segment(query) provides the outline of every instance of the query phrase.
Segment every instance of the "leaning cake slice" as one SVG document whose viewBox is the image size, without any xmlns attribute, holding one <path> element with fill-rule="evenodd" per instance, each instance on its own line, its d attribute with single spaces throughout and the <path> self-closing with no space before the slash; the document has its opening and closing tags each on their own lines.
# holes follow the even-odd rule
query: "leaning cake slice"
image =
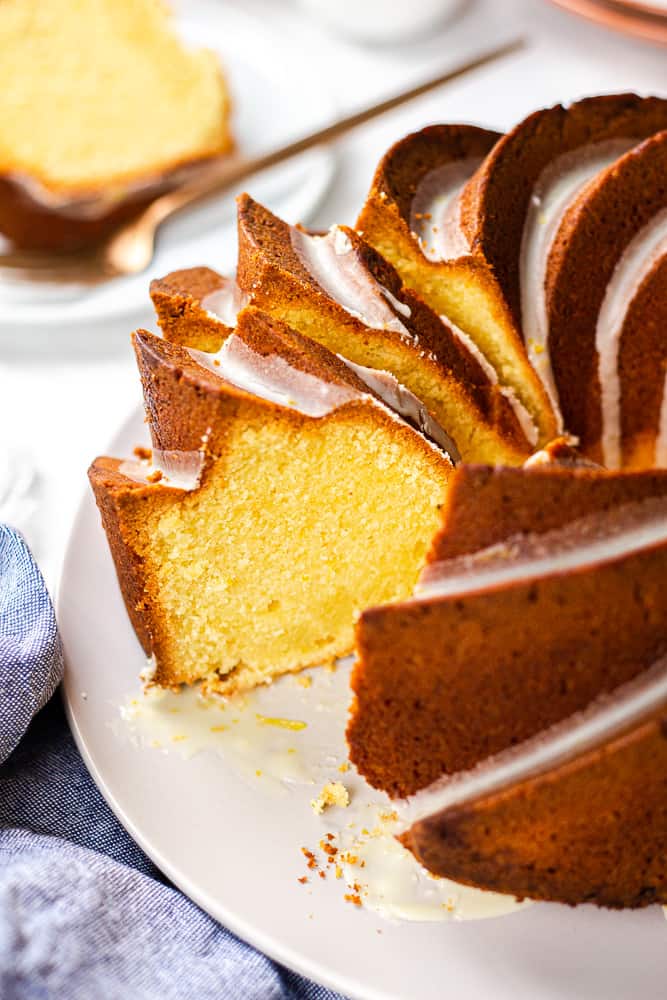
<svg viewBox="0 0 667 1000">
<path fill-rule="evenodd" d="M 382 371 L 388 371 L 417 396 L 452 435 L 464 460 L 479 460 L 519 465 L 535 447 L 540 433 L 514 390 L 501 385 L 495 370 L 461 332 L 441 320 L 418 296 L 403 286 L 395 269 L 348 227 L 335 226 L 325 235 L 314 235 L 288 225 L 246 195 L 239 200 L 239 284 L 258 306 L 353 362 Z"/>
<path fill-rule="evenodd" d="M 147 654 L 155 657 L 155 683 L 165 686 L 203 681 L 210 690 L 229 692 L 266 682 L 278 674 L 327 661 L 351 652 L 355 617 L 369 604 L 399 600 L 411 592 L 438 524 L 451 465 L 448 455 L 391 407 L 339 358 L 255 310 L 247 309 L 217 355 L 189 350 L 140 331 L 134 339 L 154 448 L 152 464 L 98 458 L 89 471 L 130 617 Z M 405 397 L 388 384 L 384 395 L 405 404 Z M 447 441 L 432 421 L 424 417 L 432 437 Z"/>
<path fill-rule="evenodd" d="M 419 294 L 450 326 L 455 325 L 458 331 L 495 370 L 500 383 L 515 394 L 537 425 L 540 444 L 547 443 L 557 431 L 556 419 L 545 390 L 529 362 L 518 327 L 495 274 L 461 230 L 460 196 L 469 178 L 485 159 L 499 138 L 498 134 L 466 125 L 436 125 L 405 137 L 388 151 L 378 165 L 366 201 L 356 223 L 357 231 L 395 267 L 405 285 Z"/>
</svg>

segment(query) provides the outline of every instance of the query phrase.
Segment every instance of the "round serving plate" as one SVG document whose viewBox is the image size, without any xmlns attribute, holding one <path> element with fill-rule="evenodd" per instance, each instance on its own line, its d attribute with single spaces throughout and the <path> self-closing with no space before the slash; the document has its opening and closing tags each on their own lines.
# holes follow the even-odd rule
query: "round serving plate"
<svg viewBox="0 0 667 1000">
<path fill-rule="evenodd" d="M 301 847 L 317 848 L 336 809 L 315 816 L 310 804 L 326 768 L 317 775 L 316 786 L 265 780 L 259 768 L 244 771 L 206 747 L 191 757 L 132 738 L 120 710 L 133 702 L 146 661 L 129 624 L 93 498 L 87 492 L 73 527 L 58 594 L 58 616 L 66 654 L 64 697 L 74 737 L 96 783 L 120 821 L 164 873 L 188 896 L 239 936 L 287 966 L 350 997 L 368 1000 L 435 1000 L 452 996 L 473 1000 L 599 1000 L 663 1000 L 667 975 L 667 927 L 660 907 L 634 912 L 609 912 L 586 906 L 574 909 L 552 904 L 536 904 L 510 914 L 485 919 L 430 922 L 392 920 L 344 900 L 344 885 L 334 878 L 319 879 L 307 870 Z M 307 721 L 307 730 L 289 736 L 309 741 L 335 776 L 339 757 L 326 751 L 331 745 L 343 747 L 347 689 L 335 710 L 327 710 L 321 695 L 328 684 L 322 667 L 309 690 L 291 676 L 260 693 L 272 715 L 289 713 Z M 131 416 L 110 447 L 110 454 L 124 456 L 147 435 L 141 412 Z M 352 771 L 342 777 L 355 796 L 374 795 Z M 344 826 L 348 814 L 339 808 L 339 825 Z"/>
<path fill-rule="evenodd" d="M 218 53 L 232 94 L 234 135 L 239 149 L 249 157 L 276 148 L 331 121 L 337 112 L 332 97 L 315 78 L 303 87 L 303 70 L 297 53 L 290 54 L 288 38 L 278 44 L 264 32 L 261 23 L 224 3 L 193 0 L 181 6 L 177 21 L 182 36 L 192 44 L 208 47 Z M 235 191 L 176 216 L 160 230 L 154 260 L 145 272 L 87 288 L 11 281 L 5 274 L 0 279 L 0 332 L 61 327 L 116 320 L 145 310 L 149 306 L 148 287 L 150 280 L 176 269 L 205 264 L 228 274 L 236 269 L 236 232 Z M 306 221 L 328 189 L 336 167 L 333 151 L 317 148 L 266 173 L 248 179 L 246 188 L 259 200 L 290 221 Z"/>
</svg>

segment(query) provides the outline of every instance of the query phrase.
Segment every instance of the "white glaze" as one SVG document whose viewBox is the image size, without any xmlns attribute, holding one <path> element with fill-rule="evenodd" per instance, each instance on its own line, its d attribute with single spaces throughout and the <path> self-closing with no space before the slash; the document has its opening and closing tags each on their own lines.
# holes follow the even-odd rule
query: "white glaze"
<svg viewBox="0 0 667 1000">
<path fill-rule="evenodd" d="M 250 301 L 250 297 L 241 290 L 234 279 L 222 277 L 220 286 L 208 294 L 200 301 L 200 305 L 214 320 L 219 321 L 231 328 L 235 328 L 238 314 Z"/>
<path fill-rule="evenodd" d="M 622 460 L 621 437 L 621 386 L 618 366 L 621 334 L 629 310 L 642 283 L 658 260 L 667 253 L 667 209 L 663 209 L 634 236 L 619 259 L 607 287 L 596 325 L 596 347 L 598 354 L 598 370 L 601 389 L 602 447 L 604 465 L 611 469 L 619 469 Z M 663 446 L 661 442 L 656 448 L 656 452 L 660 452 Z M 663 425 L 661 412 L 661 430 Z"/>
<path fill-rule="evenodd" d="M 554 380 L 548 341 L 549 334 L 545 290 L 545 284 L 549 255 L 563 217 L 587 183 L 598 173 L 637 143 L 632 139 L 617 139 L 589 145 L 564 154 L 554 159 L 539 177 L 532 193 L 523 229 L 519 259 L 522 328 L 529 358 L 545 387 L 557 416 L 559 432 L 563 426 L 557 391 Z"/>
<path fill-rule="evenodd" d="M 461 457 L 456 444 L 430 413 L 418 397 L 399 382 L 391 373 L 356 364 L 340 355 L 340 359 L 394 412 L 417 427 L 424 435 L 437 444 L 452 462 L 459 462 Z"/>
<path fill-rule="evenodd" d="M 273 354 L 265 357 L 252 350 L 241 337 L 233 334 L 227 338 L 219 352 L 212 354 L 188 348 L 188 353 L 199 364 L 231 384 L 254 395 L 315 418 L 325 416 L 351 400 L 360 398 L 361 394 L 351 386 L 330 383 L 313 375 L 295 368 L 279 355 Z"/>
<path fill-rule="evenodd" d="M 638 678 L 620 687 L 612 694 L 601 697 L 583 712 L 574 715 L 539 735 L 490 758 L 471 771 L 443 778 L 412 796 L 399 810 L 402 821 L 409 825 L 456 805 L 488 795 L 552 768 L 601 744 L 642 721 L 667 701 L 667 658 L 663 658 Z"/>
<path fill-rule="evenodd" d="M 428 444 L 439 448 L 454 462 L 460 457 L 454 443 L 416 396 L 398 382 L 392 374 L 356 365 L 339 355 L 340 359 L 357 375 L 373 395 L 351 385 L 332 383 L 295 368 L 279 355 L 263 356 L 252 350 L 238 334 L 231 334 L 217 353 L 212 354 L 188 348 L 188 353 L 199 364 L 244 391 L 315 418 L 320 418 L 353 400 L 363 400 L 372 405 L 380 407 L 394 419 L 411 422 L 426 438 Z"/>
<path fill-rule="evenodd" d="M 414 600 L 429 600 L 434 598 L 457 597 L 493 588 L 531 581 L 584 568 L 589 565 L 601 566 L 667 542 L 667 512 L 664 501 L 657 499 L 633 505 L 631 509 L 647 511 L 647 520 L 638 526 L 624 527 L 617 523 L 618 508 L 608 515 L 602 513 L 570 523 L 567 528 L 534 536 L 518 536 L 470 555 L 425 566 L 415 590 Z M 579 528 L 589 529 L 594 538 L 589 541 L 581 542 Z M 527 554 L 521 547 L 531 543 L 534 552 Z"/>
<path fill-rule="evenodd" d="M 153 447 L 151 457 L 147 460 L 127 460 L 121 463 L 119 469 L 120 473 L 135 481 L 149 484 L 157 482 L 161 486 L 190 491 L 198 487 L 204 463 L 204 448 L 206 435 L 203 436 L 201 450 L 195 451 L 161 450 Z M 156 473 L 160 474 L 156 480 Z"/>
<path fill-rule="evenodd" d="M 306 892 L 337 892 L 342 907 L 351 905 L 342 898 L 357 884 L 362 905 L 392 920 L 421 921 L 476 919 L 514 911 L 518 906 L 514 898 L 470 888 L 430 875 L 393 837 L 399 826 L 391 800 L 368 786 L 348 762 L 344 733 L 349 699 L 350 660 L 340 663 L 334 673 L 324 668 L 277 679 L 274 683 L 239 696 L 202 698 L 196 688 L 185 688 L 178 693 L 150 688 L 146 694 L 137 690 L 125 698 L 113 727 L 117 738 L 133 742 L 138 752 L 175 754 L 188 760 L 202 753 L 219 755 L 222 766 L 231 768 L 265 801 L 268 812 L 278 796 L 290 796 L 291 808 L 303 810 L 303 839 L 294 844 L 295 856 L 305 844 L 317 855 L 319 867 L 327 873 L 326 881 L 303 867 L 309 886 L 295 886 L 295 892 L 304 892 L 304 905 L 312 907 Z M 320 816 L 315 816 L 309 803 L 324 783 L 340 780 L 351 793 L 349 808 L 329 808 Z M 327 857 L 318 845 L 325 838 L 340 852 L 334 863 L 327 865 Z M 342 878 L 336 879 L 335 866 L 340 865 Z M 297 724 L 297 729 L 287 728 L 283 723 Z"/>
<path fill-rule="evenodd" d="M 462 230 L 460 222 L 460 193 L 465 184 L 482 161 L 478 156 L 450 161 L 428 172 L 422 179 L 417 187 L 410 211 L 410 229 L 417 240 L 425 257 L 432 261 L 444 261 L 470 254 L 470 246 Z"/>
<path fill-rule="evenodd" d="M 317 771 L 307 772 L 298 750 L 304 720 L 292 713 L 284 717 L 266 716 L 261 710 L 261 699 L 205 697 L 197 687 L 186 687 L 177 692 L 150 687 L 129 695 L 119 709 L 121 719 L 135 742 L 142 747 L 176 753 L 187 760 L 206 750 L 220 754 L 242 775 L 251 780 L 261 777 L 273 783 L 295 783 L 313 785 L 317 777 Z M 284 725 L 266 723 L 266 717 Z"/>
<path fill-rule="evenodd" d="M 338 227 L 334 225 L 326 236 L 312 236 L 296 228 L 291 228 L 290 233 L 292 246 L 302 264 L 324 291 L 349 314 L 371 328 L 391 331 L 413 341 L 413 336 L 397 316 L 394 309 L 409 318 L 410 308 L 396 300 L 392 293 L 376 280 L 365 265 L 347 235 Z"/>
<path fill-rule="evenodd" d="M 537 444 L 539 437 L 539 431 L 529 412 L 517 397 L 514 389 L 506 386 L 499 386 L 499 391 L 508 401 L 527 440 L 533 447 Z M 495 369 L 472 338 L 445 316 L 440 316 L 441 320 L 447 324 L 458 339 L 477 362 L 492 385 L 499 385 L 499 378 Z"/>
</svg>

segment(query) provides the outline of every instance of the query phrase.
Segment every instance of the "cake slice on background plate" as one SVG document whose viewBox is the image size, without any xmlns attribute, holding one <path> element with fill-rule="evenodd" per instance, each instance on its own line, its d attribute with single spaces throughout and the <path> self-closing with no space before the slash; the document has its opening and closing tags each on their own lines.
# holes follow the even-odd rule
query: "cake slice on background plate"
<svg viewBox="0 0 667 1000">
<path fill-rule="evenodd" d="M 348 227 L 335 226 L 326 235 L 313 235 L 282 221 L 245 194 L 239 200 L 239 249 L 238 282 L 244 293 L 263 309 L 352 362 L 393 374 L 399 381 L 422 400 L 435 417 L 453 435 L 463 459 L 521 464 L 538 443 L 539 430 L 514 390 L 500 384 L 496 371 L 459 332 L 443 322 L 420 298 L 403 286 L 396 270 Z"/>
<path fill-rule="evenodd" d="M 193 167 L 230 151 L 233 143 L 229 125 L 230 99 L 217 57 L 211 51 L 190 49 L 178 38 L 167 7 L 159 0 L 80 0 L 76 4 L 55 0 L 46 4 L 24 0 L 4 0 L 0 5 L 0 121 L 0 232 L 19 246 L 68 250 L 94 242 L 157 195 L 183 181 Z"/>
<path fill-rule="evenodd" d="M 411 593 L 438 522 L 452 465 L 444 449 L 449 440 L 425 413 L 420 420 L 443 445 L 438 447 L 389 405 L 339 358 L 254 309 L 247 309 L 217 355 L 189 350 L 140 331 L 134 339 L 154 448 L 152 464 L 100 458 L 91 466 L 90 477 L 111 547 L 129 615 L 147 654 L 155 657 L 155 683 L 166 686 L 203 681 L 209 690 L 227 693 L 268 681 L 278 674 L 331 660 L 352 652 L 354 618 L 368 604 L 402 599 Z M 406 397 L 385 386 L 387 398 Z"/>
</svg>

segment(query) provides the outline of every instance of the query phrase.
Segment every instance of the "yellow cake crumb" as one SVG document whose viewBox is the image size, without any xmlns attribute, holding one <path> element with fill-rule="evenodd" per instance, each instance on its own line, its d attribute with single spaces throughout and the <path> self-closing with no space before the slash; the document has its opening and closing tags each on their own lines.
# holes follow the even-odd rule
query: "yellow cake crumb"
<svg viewBox="0 0 667 1000">
<path fill-rule="evenodd" d="M 348 791 L 342 783 L 337 782 L 329 782 L 324 785 L 318 797 L 311 801 L 311 807 L 316 814 L 322 814 L 324 810 L 330 806 L 338 806 L 344 808 L 349 805 L 350 799 Z"/>
</svg>

